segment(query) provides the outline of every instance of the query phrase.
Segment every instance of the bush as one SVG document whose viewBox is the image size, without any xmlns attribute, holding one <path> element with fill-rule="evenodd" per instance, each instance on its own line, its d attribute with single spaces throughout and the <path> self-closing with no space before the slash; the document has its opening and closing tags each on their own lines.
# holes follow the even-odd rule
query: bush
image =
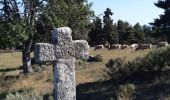
<svg viewBox="0 0 170 100">
<path fill-rule="evenodd" d="M 163 71 L 164 68 L 170 66 L 170 47 L 166 48 L 163 48 L 155 50 L 151 52 L 142 58 L 138 58 L 131 62 L 128 63 L 132 66 L 134 67 L 132 68 L 138 68 L 137 70 L 148 72 L 159 72 Z"/>
<path fill-rule="evenodd" d="M 101 55 L 97 55 L 93 57 L 91 55 L 87 61 L 88 62 L 102 62 L 103 60 L 102 56 Z"/>
<path fill-rule="evenodd" d="M 138 75 L 142 76 L 142 75 L 144 76 L 143 72 L 144 73 L 149 73 L 150 75 L 154 75 L 154 73 L 158 74 L 166 70 L 166 67 L 170 67 L 170 47 L 166 47 L 168 48 L 163 48 L 151 51 L 150 53 L 143 57 L 139 57 L 132 61 L 127 62 L 126 63 L 124 59 L 119 58 L 112 60 L 114 59 L 110 59 L 106 65 L 106 69 L 108 76 L 109 76 L 113 79 L 120 79 L 118 80 L 124 79 L 129 76 L 134 74 L 135 73 L 139 73 Z"/>
<path fill-rule="evenodd" d="M 117 97 L 118 95 L 118 100 L 132 100 L 133 99 L 133 95 L 135 92 L 135 85 L 133 84 L 128 84 L 130 83 L 124 85 L 120 85 L 118 89 L 118 93 Z"/>
<path fill-rule="evenodd" d="M 110 59 L 106 65 L 107 69 L 106 70 L 107 74 L 113 79 L 119 79 L 120 77 L 120 75 L 121 77 L 125 69 L 125 60 L 120 58 L 115 58 L 117 59 Z"/>
<path fill-rule="evenodd" d="M 43 100 L 43 97 L 42 96 L 34 95 L 30 93 L 27 91 L 26 91 L 22 93 L 17 92 L 13 94 L 11 93 L 7 95 L 5 100 Z"/>
</svg>

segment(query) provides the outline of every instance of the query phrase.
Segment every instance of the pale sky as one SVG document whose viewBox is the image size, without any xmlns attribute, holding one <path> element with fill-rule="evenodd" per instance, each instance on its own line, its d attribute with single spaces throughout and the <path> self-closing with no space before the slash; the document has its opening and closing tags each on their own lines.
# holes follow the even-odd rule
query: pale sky
<svg viewBox="0 0 170 100">
<path fill-rule="evenodd" d="M 128 21 L 129 23 L 133 25 L 138 22 L 142 25 L 147 24 L 150 22 L 153 22 L 155 18 L 159 18 L 159 15 L 163 13 L 163 10 L 159 8 L 157 8 L 154 4 L 154 2 L 157 2 L 157 0 L 88 0 L 89 4 L 90 2 L 94 2 L 93 3 L 92 9 L 95 11 L 95 15 L 98 16 L 99 14 L 103 14 L 103 12 L 107 9 L 105 8 L 110 8 L 114 14 L 112 17 L 114 19 L 114 23 L 115 22 L 120 19 L 124 21 Z"/>
</svg>

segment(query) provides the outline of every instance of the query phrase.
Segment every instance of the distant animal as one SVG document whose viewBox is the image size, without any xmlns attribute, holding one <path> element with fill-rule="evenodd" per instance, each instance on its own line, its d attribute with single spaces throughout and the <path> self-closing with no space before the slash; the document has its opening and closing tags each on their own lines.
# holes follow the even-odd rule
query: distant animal
<svg viewBox="0 0 170 100">
<path fill-rule="evenodd" d="M 110 46 L 109 50 L 112 49 L 121 49 L 121 44 L 114 44 Z"/>
<path fill-rule="evenodd" d="M 121 44 L 121 49 L 125 49 L 129 48 L 129 45 L 123 44 L 122 46 Z"/>
<path fill-rule="evenodd" d="M 103 49 L 105 47 L 102 45 L 96 45 L 94 49 L 94 50 Z"/>
<path fill-rule="evenodd" d="M 152 44 L 140 44 L 135 50 L 135 51 L 147 49 L 151 49 L 152 48 Z"/>
<path fill-rule="evenodd" d="M 130 44 L 131 49 L 135 49 L 140 45 L 136 44 L 132 44 L 131 46 Z"/>
<path fill-rule="evenodd" d="M 110 47 L 110 45 L 108 44 L 104 44 L 104 47 L 109 49 Z"/>
<path fill-rule="evenodd" d="M 165 47 L 169 46 L 168 45 L 168 42 L 160 42 L 157 46 L 156 48 Z"/>
</svg>

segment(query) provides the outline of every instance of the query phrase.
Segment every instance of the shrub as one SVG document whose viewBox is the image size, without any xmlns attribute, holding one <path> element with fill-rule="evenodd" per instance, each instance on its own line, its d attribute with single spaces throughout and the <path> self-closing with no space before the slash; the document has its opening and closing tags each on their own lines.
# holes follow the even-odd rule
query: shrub
<svg viewBox="0 0 170 100">
<path fill-rule="evenodd" d="M 169 67 L 170 65 L 170 47 L 166 47 L 168 48 L 163 48 L 151 51 L 150 53 L 143 57 L 139 57 L 132 61 L 127 62 L 126 63 L 124 59 L 119 58 L 112 60 L 114 59 L 110 59 L 106 65 L 106 69 L 108 76 L 109 76 L 113 79 L 120 79 L 118 80 L 124 79 L 129 76 L 135 73 L 139 73 L 140 77 L 141 76 L 145 74 L 141 74 L 146 72 L 149 73 L 151 75 L 156 73 L 156 74 L 160 73 L 164 71 L 165 67 Z"/>
<path fill-rule="evenodd" d="M 128 84 L 130 83 L 124 85 L 120 85 L 119 87 L 118 90 L 118 94 L 117 97 L 118 95 L 118 100 L 132 100 L 133 96 L 135 92 L 135 85 L 133 84 Z"/>
<path fill-rule="evenodd" d="M 5 100 L 43 100 L 43 97 L 42 96 L 34 95 L 30 93 L 27 91 L 26 91 L 22 93 L 17 92 L 13 94 L 11 93 L 7 95 Z"/>
<path fill-rule="evenodd" d="M 38 65 L 33 65 L 33 67 L 32 67 L 34 72 L 38 72 L 42 71 L 42 68 Z"/>
<path fill-rule="evenodd" d="M 99 62 L 103 61 L 103 59 L 101 55 L 96 55 L 93 59 L 95 60 L 93 61 Z"/>
<path fill-rule="evenodd" d="M 129 62 L 129 65 L 133 66 L 134 69 L 135 67 L 139 69 L 136 70 L 151 72 L 159 72 L 163 71 L 163 68 L 170 66 L 170 47 L 166 48 L 163 48 L 155 50 L 151 52 L 142 58 L 138 58 L 131 62 Z"/>
<path fill-rule="evenodd" d="M 113 79 L 117 79 L 120 78 L 120 75 L 121 77 L 125 69 L 125 63 L 124 59 L 118 58 L 115 59 L 110 59 L 106 65 L 106 69 L 107 67 L 106 71 L 109 76 Z"/>
<path fill-rule="evenodd" d="M 103 59 L 101 55 L 97 55 L 93 57 L 90 56 L 88 60 L 86 61 L 89 62 L 102 62 L 103 60 Z"/>
</svg>

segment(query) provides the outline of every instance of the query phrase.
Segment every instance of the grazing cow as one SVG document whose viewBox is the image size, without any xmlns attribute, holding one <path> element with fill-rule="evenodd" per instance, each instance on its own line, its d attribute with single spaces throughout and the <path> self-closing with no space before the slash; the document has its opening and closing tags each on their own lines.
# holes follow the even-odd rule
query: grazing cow
<svg viewBox="0 0 170 100">
<path fill-rule="evenodd" d="M 110 45 L 109 44 L 105 44 L 104 47 L 109 49 L 110 47 Z"/>
<path fill-rule="evenodd" d="M 123 44 L 122 46 L 121 44 L 121 49 L 125 49 L 129 48 L 129 46 L 125 44 Z"/>
<path fill-rule="evenodd" d="M 152 48 L 152 44 L 140 44 L 135 50 L 135 51 L 147 49 L 151 49 Z"/>
<path fill-rule="evenodd" d="M 163 47 L 167 47 L 168 46 L 168 42 L 160 42 L 157 46 L 156 48 Z"/>
<path fill-rule="evenodd" d="M 103 49 L 105 47 L 102 45 L 96 45 L 94 49 L 94 50 Z"/>
<path fill-rule="evenodd" d="M 130 44 L 131 49 L 135 49 L 140 45 L 136 44 L 132 44 L 131 46 Z"/>
<path fill-rule="evenodd" d="M 110 46 L 109 50 L 112 49 L 121 49 L 121 44 L 114 44 Z"/>
</svg>

